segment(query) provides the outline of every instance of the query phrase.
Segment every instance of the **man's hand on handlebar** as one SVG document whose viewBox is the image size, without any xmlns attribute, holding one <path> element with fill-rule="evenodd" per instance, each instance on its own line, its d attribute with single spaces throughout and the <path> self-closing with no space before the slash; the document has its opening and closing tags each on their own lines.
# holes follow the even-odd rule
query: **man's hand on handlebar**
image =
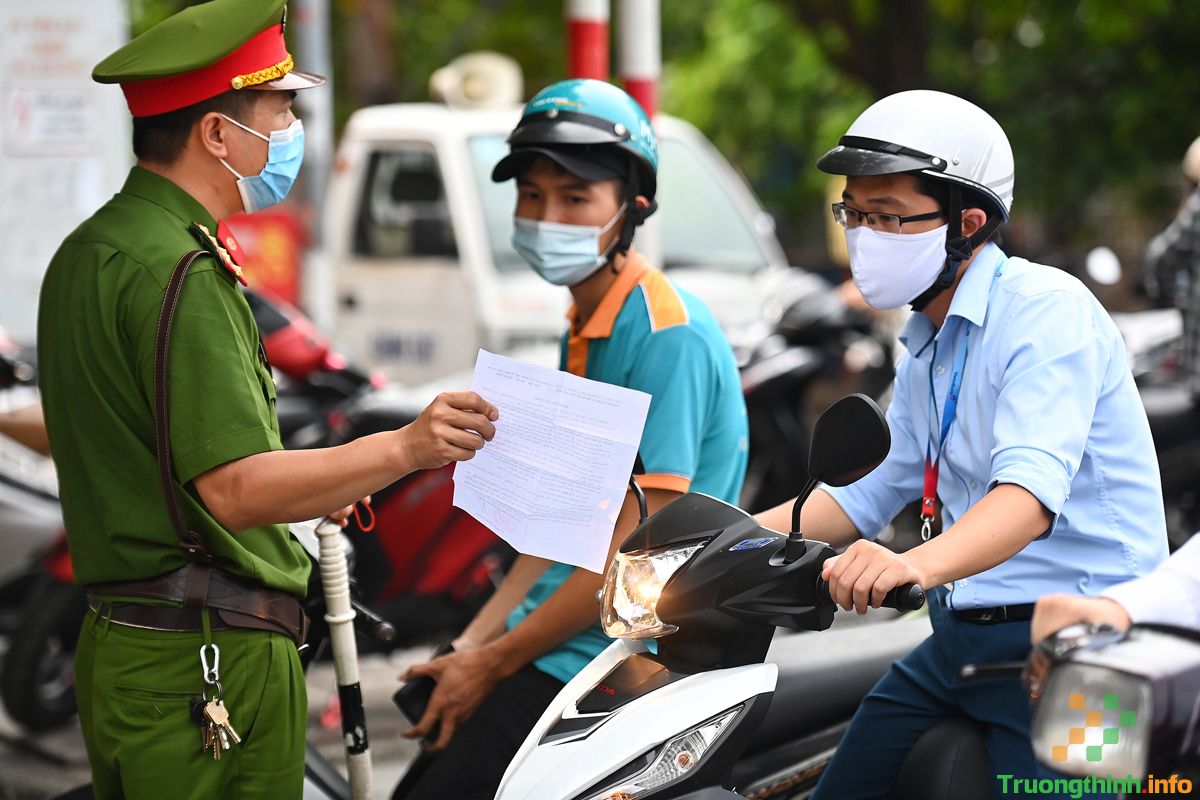
<svg viewBox="0 0 1200 800">
<path fill-rule="evenodd" d="M 926 578 L 904 555 L 895 553 L 873 542 L 860 540 L 853 543 L 840 555 L 829 558 L 823 565 L 822 578 L 828 582 L 830 595 L 834 602 L 845 610 L 854 610 L 864 615 L 868 608 L 879 608 L 888 592 L 899 586 L 910 583 L 922 587 L 926 587 Z"/>
</svg>

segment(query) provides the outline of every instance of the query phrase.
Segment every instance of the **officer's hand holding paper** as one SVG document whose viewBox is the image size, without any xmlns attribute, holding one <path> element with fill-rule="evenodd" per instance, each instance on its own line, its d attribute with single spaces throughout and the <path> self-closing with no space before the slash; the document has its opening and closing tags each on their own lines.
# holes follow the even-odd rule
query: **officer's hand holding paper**
<svg viewBox="0 0 1200 800">
<path fill-rule="evenodd" d="M 456 465 L 454 502 L 523 553 L 602 572 L 640 441 L 651 399 L 647 394 L 480 351 L 471 388 L 503 411 L 494 440 L 473 459 Z"/>
</svg>

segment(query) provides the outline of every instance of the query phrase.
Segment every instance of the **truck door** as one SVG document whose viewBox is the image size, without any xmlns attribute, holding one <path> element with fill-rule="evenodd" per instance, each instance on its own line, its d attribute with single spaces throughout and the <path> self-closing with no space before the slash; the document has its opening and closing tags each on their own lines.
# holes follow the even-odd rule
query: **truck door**
<svg viewBox="0 0 1200 800">
<path fill-rule="evenodd" d="M 446 196 L 445 187 L 436 149 L 428 142 L 382 144 L 369 151 L 358 198 L 348 256 L 337 266 L 338 326 L 339 343 L 354 357 L 383 372 L 390 378 L 409 385 L 423 383 L 473 360 L 479 342 L 473 295 L 461 268 L 455 225 Z"/>
</svg>

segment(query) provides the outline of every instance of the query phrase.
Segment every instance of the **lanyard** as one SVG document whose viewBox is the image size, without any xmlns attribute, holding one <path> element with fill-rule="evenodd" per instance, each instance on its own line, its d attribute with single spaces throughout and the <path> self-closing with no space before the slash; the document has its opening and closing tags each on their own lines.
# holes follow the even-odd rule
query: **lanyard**
<svg viewBox="0 0 1200 800">
<path fill-rule="evenodd" d="M 924 484 L 920 515 L 922 525 L 921 536 L 923 541 L 928 541 L 931 534 L 931 525 L 935 514 L 940 461 L 946 439 L 955 416 L 969 345 L 971 325 L 964 320 L 963 342 L 956 354 L 955 365 L 951 375 L 950 382 L 944 404 L 939 438 L 935 452 L 928 440 L 924 469 Z M 990 291 L 1000 277 L 1003 265 L 1003 260 L 994 271 Z M 933 371 L 933 361 L 936 361 L 936 343 L 934 356 L 930 364 L 930 384 L 932 393 Z"/>
<path fill-rule="evenodd" d="M 925 462 L 924 487 L 920 515 L 922 526 L 921 536 L 923 541 L 928 541 L 934 516 L 940 461 L 945 442 L 956 412 L 962 377 L 968 352 L 970 328 L 966 323 L 962 345 L 958 350 L 946 398 L 944 402 L 942 419 L 936 454 L 931 453 L 932 447 L 928 441 Z"/>
</svg>

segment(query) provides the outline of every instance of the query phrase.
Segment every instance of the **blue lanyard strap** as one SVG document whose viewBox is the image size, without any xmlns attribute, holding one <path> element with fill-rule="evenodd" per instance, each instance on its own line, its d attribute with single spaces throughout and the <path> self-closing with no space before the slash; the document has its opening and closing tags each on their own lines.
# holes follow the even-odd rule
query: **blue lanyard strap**
<svg viewBox="0 0 1200 800">
<path fill-rule="evenodd" d="M 936 506 L 937 488 L 941 456 L 956 412 L 966 360 L 968 354 L 971 324 L 963 320 L 964 329 L 962 345 L 958 348 L 946 398 L 944 402 L 940 432 L 935 453 L 931 442 L 927 441 L 923 495 L 920 513 L 922 524 L 922 538 L 925 542 L 930 538 L 932 522 Z M 1005 260 L 1001 260 L 995 269 L 989 291 L 989 296 L 1001 274 Z M 930 363 L 930 385 L 932 394 L 934 360 L 936 360 L 936 343 L 933 357 Z"/>
</svg>

